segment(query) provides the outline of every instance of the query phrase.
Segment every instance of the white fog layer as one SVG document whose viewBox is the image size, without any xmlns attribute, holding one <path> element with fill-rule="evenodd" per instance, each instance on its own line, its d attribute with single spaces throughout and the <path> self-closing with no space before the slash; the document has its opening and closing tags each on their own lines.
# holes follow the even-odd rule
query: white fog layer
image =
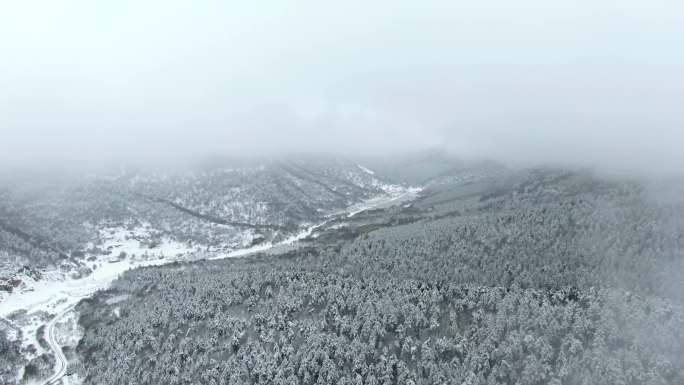
<svg viewBox="0 0 684 385">
<path fill-rule="evenodd" d="M 684 108 L 684 5 L 674 0 L 580 0 L 568 2 L 533 0 L 319 1 L 25 0 L 0 2 L 0 385 L 684 385 Z"/>
<path fill-rule="evenodd" d="M 469 2 L 349 1 L 334 4 L 306 1 L 268 3 L 149 1 L 88 2 L 86 0 L 8 2 L 0 6 L 0 133 L 0 160 L 4 166 L 50 163 L 144 163 L 185 159 L 208 153 L 242 155 L 304 152 L 369 153 L 406 151 L 441 146 L 457 154 L 528 163 L 551 162 L 601 166 L 612 170 L 657 173 L 680 171 L 684 165 L 683 151 L 684 53 L 678 46 L 684 30 L 684 7 L 677 1 L 586 1 L 558 4 L 538 0 Z"/>
</svg>

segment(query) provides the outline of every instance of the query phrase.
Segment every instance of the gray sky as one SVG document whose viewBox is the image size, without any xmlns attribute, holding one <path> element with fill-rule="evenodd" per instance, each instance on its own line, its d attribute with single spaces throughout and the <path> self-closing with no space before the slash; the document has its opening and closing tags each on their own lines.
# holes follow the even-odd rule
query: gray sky
<svg viewBox="0 0 684 385">
<path fill-rule="evenodd" d="M 401 151 L 434 146 L 445 146 L 455 153 L 526 162 L 573 162 L 614 168 L 684 170 L 684 48 L 684 8 L 679 1 L 635 0 L 548 1 L 544 0 L 492 1 L 234 1 L 95 1 L 25 0 L 0 3 L 0 160 L 4 165 L 73 161 L 159 160 L 213 153 L 244 154 L 302 151 L 372 152 Z"/>
</svg>

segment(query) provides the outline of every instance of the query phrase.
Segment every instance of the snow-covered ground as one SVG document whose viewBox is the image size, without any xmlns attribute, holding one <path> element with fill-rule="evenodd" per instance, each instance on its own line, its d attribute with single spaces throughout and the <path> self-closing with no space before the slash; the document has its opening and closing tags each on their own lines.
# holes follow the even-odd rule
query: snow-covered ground
<svg viewBox="0 0 684 385">
<path fill-rule="evenodd" d="M 212 260 L 225 259 L 227 258 L 240 257 L 256 253 L 270 250 L 277 246 L 282 246 L 291 245 L 312 235 L 314 231 L 329 222 L 329 219 L 315 225 L 308 225 L 302 230 L 300 232 L 289 237 L 280 242 L 274 243 L 270 242 L 266 242 L 246 248 L 240 249 L 227 253 L 216 255 L 208 259 Z"/>
<path fill-rule="evenodd" d="M 357 165 L 358 168 L 364 172 L 370 175 L 375 175 L 375 172 L 361 165 Z"/>
<path fill-rule="evenodd" d="M 160 237 L 155 229 L 149 224 L 145 223 L 131 228 L 120 226 L 104 227 L 99 230 L 99 237 L 102 241 L 101 248 L 108 251 L 113 258 L 118 258 L 122 253 L 127 256 L 148 258 L 153 257 L 181 255 L 186 254 L 195 250 L 195 248 L 167 237 Z M 154 245 L 150 244 L 151 240 L 158 238 Z"/>
<path fill-rule="evenodd" d="M 351 206 L 340 212 L 337 212 L 327 216 L 325 220 L 317 224 L 311 224 L 307 225 L 298 233 L 278 243 L 266 242 L 246 248 L 240 249 L 227 253 L 217 255 L 210 258 L 211 260 L 215 260 L 236 257 L 240 257 L 260 252 L 267 251 L 275 247 L 291 245 L 297 242 L 312 236 L 316 230 L 324 226 L 337 216 L 345 216 L 349 218 L 362 212 L 367 210 L 384 208 L 394 206 L 415 199 L 423 188 L 415 187 L 406 188 L 401 186 L 383 184 L 382 189 L 386 194 L 377 196 Z"/>
<path fill-rule="evenodd" d="M 348 208 L 348 217 L 352 217 L 364 211 L 372 209 L 378 209 L 385 208 L 397 205 L 401 203 L 415 199 L 422 190 L 422 188 L 414 187 L 405 188 L 392 185 L 383 185 L 382 188 L 387 194 L 372 198 Z"/>
<path fill-rule="evenodd" d="M 153 229 L 144 224 L 136 227 L 115 226 L 101 228 L 100 233 L 101 243 L 98 247 L 109 253 L 107 258 L 97 258 L 86 263 L 93 272 L 85 277 L 75 277 L 62 273 L 50 273 L 41 280 L 27 280 L 26 285 L 0 298 L 0 317 L 10 320 L 22 311 L 21 323 L 12 323 L 14 327 L 21 329 L 23 337 L 22 344 L 25 348 L 32 344 L 37 350 L 34 356 L 44 352 L 37 340 L 37 330 L 42 325 L 50 325 L 49 316 L 58 314 L 62 318 L 69 317 L 68 313 L 81 299 L 89 297 L 98 290 L 106 289 L 114 280 L 127 270 L 147 266 L 161 265 L 180 260 L 187 260 L 188 255 L 198 252 L 198 248 L 163 237 L 156 239 L 154 247 L 150 248 L 149 240 L 153 237 Z M 421 189 L 382 184 L 381 189 L 386 193 L 352 206 L 341 212 L 329 215 L 322 223 L 308 225 L 298 233 L 277 243 L 267 242 L 217 255 L 210 259 L 219 259 L 243 256 L 272 249 L 277 246 L 290 245 L 311 236 L 318 229 L 337 216 L 350 217 L 367 210 L 392 206 L 415 198 Z M 57 336 L 62 341 L 69 336 Z"/>
</svg>

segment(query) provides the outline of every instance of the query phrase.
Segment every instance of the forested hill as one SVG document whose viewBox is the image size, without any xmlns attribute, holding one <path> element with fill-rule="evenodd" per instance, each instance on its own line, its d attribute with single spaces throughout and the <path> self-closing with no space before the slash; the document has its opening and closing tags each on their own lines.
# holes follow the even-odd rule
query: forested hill
<svg viewBox="0 0 684 385">
<path fill-rule="evenodd" d="M 78 271 L 78 275 L 88 274 L 93 265 L 124 253 L 126 257 L 157 254 L 162 250 L 175 250 L 164 257 L 210 251 L 227 252 L 263 242 L 277 242 L 292 236 L 311 224 L 320 222 L 328 215 L 377 196 L 392 196 L 404 187 L 389 183 L 382 177 L 360 167 L 357 163 L 334 157 L 307 157 L 301 156 L 227 163 L 223 162 L 184 170 L 129 170 L 97 174 L 39 179 L 25 178 L 3 179 L 0 189 L 0 290 L 10 290 L 21 283 L 16 273 L 25 267 L 42 271 Z"/>
<path fill-rule="evenodd" d="M 432 186 L 411 205 L 367 212 L 331 226 L 307 246 L 283 255 L 263 255 L 240 259 L 172 265 L 131 271 L 114 283 L 113 288 L 79 304 L 84 335 L 77 349 L 79 366 L 87 384 L 592 384 L 684 384 L 684 306 L 681 279 L 684 274 L 684 207 L 675 200 L 657 200 L 639 183 L 607 180 L 587 173 L 555 170 L 530 170 L 493 178 L 450 179 Z"/>
</svg>

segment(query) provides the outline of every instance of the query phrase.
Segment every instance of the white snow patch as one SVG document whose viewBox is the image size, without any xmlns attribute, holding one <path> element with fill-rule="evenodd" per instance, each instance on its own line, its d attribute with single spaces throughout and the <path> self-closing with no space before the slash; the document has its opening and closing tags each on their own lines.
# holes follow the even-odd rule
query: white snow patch
<svg viewBox="0 0 684 385">
<path fill-rule="evenodd" d="M 371 198 L 351 207 L 346 217 L 350 218 L 362 212 L 372 209 L 387 208 L 415 198 L 423 189 L 419 187 L 413 187 L 405 188 L 401 186 L 391 185 L 384 185 L 383 189 L 387 194 Z"/>
<path fill-rule="evenodd" d="M 145 266 L 160 265 L 172 262 L 179 259 L 179 255 L 193 251 L 186 246 L 178 242 L 163 238 L 160 244 L 153 249 L 145 248 L 138 239 L 124 237 L 130 233 L 123 229 L 109 229 L 104 243 L 107 247 L 111 246 L 112 254 L 119 255 L 122 250 L 128 255 L 123 259 L 111 258 L 109 262 L 91 263 L 90 267 L 96 267 L 89 276 L 81 278 L 75 278 L 60 271 L 49 271 L 43 273 L 43 279 L 37 281 L 27 278 L 22 286 L 0 298 L 0 317 L 6 318 L 18 311 L 25 310 L 26 314 L 21 317 L 22 323 L 14 325 L 22 330 L 22 346 L 35 345 L 38 355 L 44 352 L 37 341 L 36 330 L 47 321 L 41 317 L 42 313 L 57 314 L 64 311 L 77 303 L 82 299 L 88 297 L 98 290 L 106 289 L 118 276 L 127 270 Z"/>
<path fill-rule="evenodd" d="M 266 251 L 270 249 L 274 246 L 271 242 L 265 242 L 260 244 L 252 246 L 248 248 L 240 249 L 232 251 L 228 253 L 215 256 L 210 258 L 210 260 L 224 259 L 227 258 L 244 256 L 250 254 L 258 252 Z"/>
<path fill-rule="evenodd" d="M 68 346 L 75 347 L 78 343 L 83 333 L 83 328 L 78 324 L 79 316 L 79 312 L 71 310 L 56 323 L 56 340 L 60 346 Z"/>
<path fill-rule="evenodd" d="M 375 172 L 361 165 L 357 165 L 358 168 L 364 172 L 370 175 L 375 175 Z"/>
<path fill-rule="evenodd" d="M 130 229 L 123 226 L 106 227 L 99 230 L 99 236 L 102 241 L 100 248 L 110 252 L 110 260 L 117 260 L 120 255 L 141 257 L 160 256 L 168 257 L 188 253 L 195 250 L 186 244 L 174 240 L 168 237 L 158 237 L 158 241 L 154 240 L 157 236 L 156 231 L 148 224 L 144 224 Z"/>
<path fill-rule="evenodd" d="M 148 223 L 136 226 L 110 226 L 101 229 L 99 247 L 110 252 L 109 262 L 98 260 L 88 265 L 95 268 L 91 274 L 82 278 L 76 278 L 58 271 L 43 272 L 43 279 L 37 281 L 27 278 L 25 286 L 0 298 L 0 317 L 6 318 L 13 313 L 22 310 L 26 311 L 26 319 L 31 321 L 15 327 L 21 328 L 25 344 L 34 344 L 40 353 L 42 351 L 36 340 L 36 329 L 45 323 L 45 319 L 40 319 L 41 311 L 51 314 L 59 314 L 69 310 L 82 299 L 90 296 L 97 291 L 107 289 L 114 280 L 127 270 L 140 267 L 162 265 L 179 260 L 199 249 L 166 237 L 161 237 Z M 409 188 L 395 185 L 385 184 L 373 178 L 372 185 L 385 193 L 352 206 L 340 212 L 329 215 L 319 224 L 307 225 L 298 233 L 276 243 L 266 242 L 215 256 L 211 259 L 238 257 L 265 251 L 280 245 L 290 245 L 309 237 L 318 229 L 326 224 L 337 216 L 351 217 L 367 210 L 392 206 L 415 198 L 422 189 L 413 187 Z M 244 246 L 253 242 L 254 234 L 246 233 L 239 236 L 234 246 Z M 153 248 L 149 248 L 152 238 L 157 243 Z M 365 171 L 372 175 L 372 170 Z"/>
<path fill-rule="evenodd" d="M 112 305 L 123 301 L 129 298 L 130 296 L 126 294 L 121 294 L 123 295 L 118 295 L 107 299 L 105 302 L 108 305 Z"/>
</svg>

